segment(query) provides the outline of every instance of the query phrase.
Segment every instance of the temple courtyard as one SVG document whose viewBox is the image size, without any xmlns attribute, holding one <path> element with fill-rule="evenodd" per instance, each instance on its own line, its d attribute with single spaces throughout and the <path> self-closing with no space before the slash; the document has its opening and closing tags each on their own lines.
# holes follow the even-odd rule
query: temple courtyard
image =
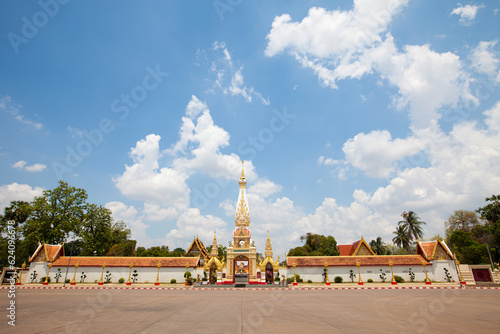
<svg viewBox="0 0 500 334">
<path fill-rule="evenodd" d="M 500 289 L 457 289 L 456 285 L 436 286 L 430 289 L 401 286 L 397 288 L 360 289 L 346 284 L 347 289 L 308 288 L 301 285 L 297 288 L 281 289 L 117 289 L 113 288 L 97 289 L 20 289 L 16 291 L 16 328 L 8 326 L 6 318 L 0 323 L 0 332 L 39 333 L 290 333 L 469 333 L 473 331 L 481 333 L 498 333 L 500 326 Z M 7 291 L 3 288 L 0 292 L 0 305 L 7 305 Z"/>
</svg>

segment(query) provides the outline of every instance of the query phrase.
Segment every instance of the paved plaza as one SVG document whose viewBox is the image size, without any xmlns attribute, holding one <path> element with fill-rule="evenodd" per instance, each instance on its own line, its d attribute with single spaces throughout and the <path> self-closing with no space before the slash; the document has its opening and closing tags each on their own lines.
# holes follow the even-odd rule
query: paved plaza
<svg viewBox="0 0 500 334">
<path fill-rule="evenodd" d="M 202 290 L 72 289 L 22 289 L 16 291 L 16 328 L 7 325 L 5 306 L 8 302 L 6 290 L 0 290 L 0 300 L 4 314 L 0 326 L 0 333 L 190 333 L 420 333 L 498 333 L 500 329 L 500 290 L 480 289 L 375 290 L 367 289 L 337 290 L 272 290 Z"/>
</svg>

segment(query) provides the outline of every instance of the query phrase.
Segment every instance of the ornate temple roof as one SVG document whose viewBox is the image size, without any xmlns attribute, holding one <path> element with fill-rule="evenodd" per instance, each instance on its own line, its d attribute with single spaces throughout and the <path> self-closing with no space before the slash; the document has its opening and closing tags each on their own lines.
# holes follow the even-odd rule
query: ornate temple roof
<svg viewBox="0 0 500 334">
<path fill-rule="evenodd" d="M 195 255 L 201 254 L 201 258 L 202 257 L 210 258 L 210 255 L 206 249 L 202 241 L 197 238 L 199 237 L 195 237 L 193 241 L 189 247 L 186 252 L 186 254 L 197 254 Z"/>
<path fill-rule="evenodd" d="M 340 251 L 340 256 L 351 256 L 372 255 L 376 255 L 362 236 L 361 239 L 351 244 L 338 245 L 339 253 Z"/>
<path fill-rule="evenodd" d="M 417 254 L 422 255 L 427 261 L 436 260 L 449 260 L 453 259 L 453 255 L 446 244 L 442 241 L 438 239 L 438 240 L 427 242 L 423 242 L 417 241 Z"/>
<path fill-rule="evenodd" d="M 42 261 L 53 262 L 60 256 L 64 256 L 64 249 L 63 244 L 59 245 L 49 245 L 44 243 L 40 243 L 38 247 L 30 258 L 29 257 L 29 262 L 38 262 Z"/>
<path fill-rule="evenodd" d="M 244 173 L 244 163 L 242 160 L 242 170 L 240 179 L 239 184 L 240 188 L 238 197 L 238 201 L 236 206 L 235 219 L 235 223 L 236 227 L 240 226 L 244 226 L 248 227 L 250 223 L 250 215 L 249 208 L 248 204 L 246 200 L 246 181 Z"/>
</svg>

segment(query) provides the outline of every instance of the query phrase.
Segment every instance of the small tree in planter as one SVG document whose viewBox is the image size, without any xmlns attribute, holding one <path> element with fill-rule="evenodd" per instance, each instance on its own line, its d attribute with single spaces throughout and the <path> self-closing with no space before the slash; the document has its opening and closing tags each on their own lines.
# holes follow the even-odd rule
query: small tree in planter
<svg viewBox="0 0 500 334">
<path fill-rule="evenodd" d="M 353 283 L 354 282 L 354 278 L 356 278 L 356 274 L 354 273 L 352 269 L 351 268 L 349 277 L 351 278 L 351 282 Z"/>
<path fill-rule="evenodd" d="M 35 281 L 37 277 L 37 275 L 36 270 L 34 270 L 31 275 L 30 278 L 31 281 L 29 282 L 33 283 L 33 281 Z"/>
<path fill-rule="evenodd" d="M 61 270 L 62 269 L 58 268 L 56 273 L 55 276 L 55 283 L 58 283 L 59 278 L 63 275 L 61 275 Z"/>
<path fill-rule="evenodd" d="M 415 277 L 415 273 L 410 269 L 412 268 L 409 268 L 409 272 L 410 282 L 414 282 Z"/>
<path fill-rule="evenodd" d="M 383 283 L 384 282 L 386 281 L 386 273 L 382 271 L 384 270 L 380 269 L 381 274 L 379 276 Z"/>
<path fill-rule="evenodd" d="M 80 282 L 83 283 L 84 283 L 86 277 L 87 277 L 85 273 L 83 271 L 80 277 Z"/>
<path fill-rule="evenodd" d="M 334 278 L 334 282 L 337 283 L 342 283 L 343 279 L 341 276 L 337 276 Z"/>
<path fill-rule="evenodd" d="M 451 282 L 452 277 L 449 272 L 447 268 L 443 268 L 445 272 L 445 279 L 447 282 Z"/>
<path fill-rule="evenodd" d="M 137 280 L 138 273 L 137 270 L 134 270 L 132 276 L 132 281 L 134 284 Z"/>
<path fill-rule="evenodd" d="M 105 282 L 107 283 L 111 283 L 111 273 L 108 271 L 106 271 Z"/>
</svg>

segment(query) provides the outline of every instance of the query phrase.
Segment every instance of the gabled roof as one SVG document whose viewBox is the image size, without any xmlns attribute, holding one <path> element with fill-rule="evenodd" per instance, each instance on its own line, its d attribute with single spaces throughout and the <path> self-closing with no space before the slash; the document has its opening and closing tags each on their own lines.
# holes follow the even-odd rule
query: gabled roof
<svg viewBox="0 0 500 334">
<path fill-rule="evenodd" d="M 417 253 L 423 256 L 428 261 L 444 259 L 449 260 L 454 259 L 453 255 L 446 244 L 442 241 L 438 239 L 438 240 L 427 242 L 423 242 L 417 241 Z"/>
<path fill-rule="evenodd" d="M 197 239 L 199 238 L 197 236 L 193 241 L 189 248 L 187 249 L 186 254 L 201 254 L 202 257 L 210 259 L 210 254 L 209 254 L 201 240 Z"/>
<path fill-rule="evenodd" d="M 338 245 L 339 253 L 340 251 L 340 256 L 357 256 L 376 255 L 370 247 L 366 242 L 362 236 L 361 239 L 351 244 Z"/>
<path fill-rule="evenodd" d="M 359 261 L 361 266 L 389 266 L 389 261 L 392 261 L 394 266 L 401 265 L 411 265 L 415 266 L 422 265 L 422 261 L 426 261 L 426 265 L 431 264 L 420 255 L 388 255 L 386 256 L 327 256 L 295 257 L 287 257 L 286 261 L 287 267 L 292 267 L 294 263 L 299 267 L 318 266 L 324 266 L 326 261 L 328 266 L 356 266 L 356 262 Z"/>
<path fill-rule="evenodd" d="M 199 257 L 110 257 L 78 256 L 68 257 L 64 256 L 59 258 L 53 262 L 53 266 L 74 266 L 78 263 L 79 267 L 101 267 L 104 263 L 106 267 L 129 267 L 132 262 L 133 267 L 157 267 L 158 263 L 160 263 L 161 267 L 186 267 L 186 263 L 192 268 L 198 265 Z"/>
<path fill-rule="evenodd" d="M 59 245 L 49 245 L 41 242 L 33 254 L 29 259 L 29 262 L 33 262 L 35 260 L 40 259 L 41 261 L 54 262 L 58 257 L 63 256 L 64 256 L 64 249 L 63 244 Z"/>
</svg>

